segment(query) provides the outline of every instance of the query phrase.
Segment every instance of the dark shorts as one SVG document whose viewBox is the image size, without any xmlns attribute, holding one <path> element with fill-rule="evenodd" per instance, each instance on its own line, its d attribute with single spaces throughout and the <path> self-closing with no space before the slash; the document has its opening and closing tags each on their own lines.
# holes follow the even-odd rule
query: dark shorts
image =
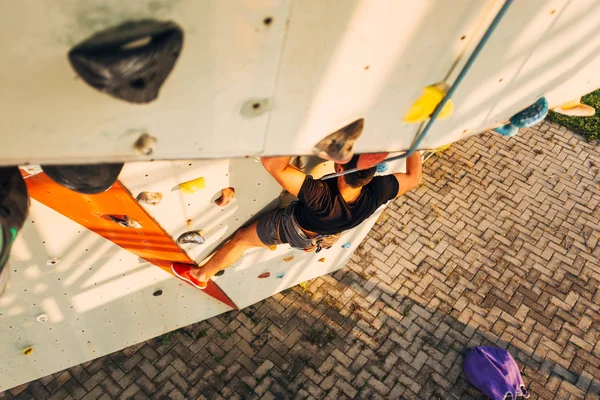
<svg viewBox="0 0 600 400">
<path fill-rule="evenodd" d="M 268 213 L 259 218 L 257 222 L 257 234 L 262 243 L 268 246 L 286 243 L 288 243 L 282 228 L 281 221 L 287 215 L 285 207 Z"/>
</svg>

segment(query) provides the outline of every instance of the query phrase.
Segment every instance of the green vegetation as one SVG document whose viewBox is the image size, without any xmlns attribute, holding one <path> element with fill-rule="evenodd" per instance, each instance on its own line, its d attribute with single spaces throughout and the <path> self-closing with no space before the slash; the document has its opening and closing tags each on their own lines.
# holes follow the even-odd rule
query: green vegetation
<svg viewBox="0 0 600 400">
<path fill-rule="evenodd" d="M 573 117 L 564 115 L 549 111 L 547 118 L 550 121 L 566 127 L 567 128 L 575 132 L 584 135 L 589 140 L 595 140 L 600 139 L 600 89 L 588 94 L 582 98 L 582 103 L 592 106 L 597 110 L 595 115 L 590 117 Z"/>
</svg>

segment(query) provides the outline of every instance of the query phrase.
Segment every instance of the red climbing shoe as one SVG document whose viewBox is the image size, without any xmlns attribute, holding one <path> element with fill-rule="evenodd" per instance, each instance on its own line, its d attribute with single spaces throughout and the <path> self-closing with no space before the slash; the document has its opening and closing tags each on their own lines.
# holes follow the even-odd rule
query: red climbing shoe
<svg viewBox="0 0 600 400">
<path fill-rule="evenodd" d="M 189 264 L 179 263 L 174 263 L 171 265 L 171 269 L 174 274 L 181 279 L 202 290 L 207 287 L 207 282 L 200 281 L 193 277 L 190 272 L 193 266 Z"/>
</svg>

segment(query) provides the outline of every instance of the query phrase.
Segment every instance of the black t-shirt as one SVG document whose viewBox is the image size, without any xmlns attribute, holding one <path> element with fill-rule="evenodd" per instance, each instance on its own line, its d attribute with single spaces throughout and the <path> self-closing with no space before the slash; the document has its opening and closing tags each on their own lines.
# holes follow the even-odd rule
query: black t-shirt
<svg viewBox="0 0 600 400">
<path fill-rule="evenodd" d="M 374 177 L 370 183 L 363 187 L 358 199 L 352 204 L 346 203 L 339 191 L 337 185 L 337 179 L 322 180 L 315 180 L 310 176 L 306 177 L 300 190 L 298 196 L 299 201 L 296 205 L 294 214 L 299 225 L 306 230 L 325 235 L 338 233 L 353 228 L 361 223 L 370 216 L 383 204 L 396 197 L 399 189 L 398 180 L 392 175 Z"/>
</svg>

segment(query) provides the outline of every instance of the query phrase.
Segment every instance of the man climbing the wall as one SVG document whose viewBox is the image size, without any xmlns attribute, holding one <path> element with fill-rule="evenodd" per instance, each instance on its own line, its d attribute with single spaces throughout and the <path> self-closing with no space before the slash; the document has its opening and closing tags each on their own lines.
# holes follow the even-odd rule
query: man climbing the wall
<svg viewBox="0 0 600 400">
<path fill-rule="evenodd" d="M 357 226 L 370 216 L 383 204 L 418 186 L 421 182 L 422 172 L 422 157 L 417 151 L 406 159 L 406 173 L 398 173 L 375 177 L 376 167 L 369 168 L 328 180 L 316 180 L 289 164 L 291 157 L 270 157 L 261 159 L 263 165 L 282 187 L 299 199 L 288 207 L 276 210 L 261 217 L 255 222 L 238 230 L 230 241 L 225 244 L 203 265 L 198 267 L 182 264 L 173 264 L 172 269 L 177 276 L 201 289 L 205 288 L 209 279 L 218 272 L 232 265 L 249 249 L 255 247 L 264 247 L 288 243 L 294 248 L 310 251 L 331 247 L 341 233 Z M 335 169 L 337 173 L 356 167 L 359 155 L 355 155 L 350 162 L 342 165 L 335 163 Z"/>
</svg>

